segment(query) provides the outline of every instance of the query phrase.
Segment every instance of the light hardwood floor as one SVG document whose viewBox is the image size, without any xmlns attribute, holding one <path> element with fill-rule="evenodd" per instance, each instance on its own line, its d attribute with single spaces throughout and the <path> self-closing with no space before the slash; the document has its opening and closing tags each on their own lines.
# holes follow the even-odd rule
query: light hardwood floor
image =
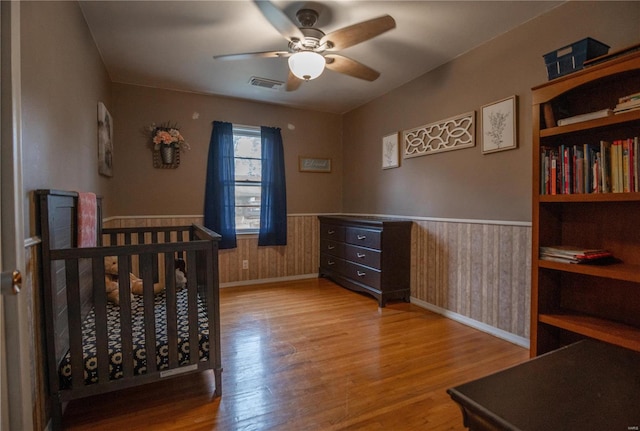
<svg viewBox="0 0 640 431">
<path fill-rule="evenodd" d="M 324 279 L 221 289 L 221 310 L 223 377 L 223 397 L 212 399 L 213 381 L 212 372 L 199 373 L 127 390 L 71 402 L 65 414 L 65 429 L 74 430 L 379 430 L 463 430 L 460 410 L 444 391 L 448 388 L 528 360 L 527 350 L 407 303 L 392 303 L 380 310 L 373 298 L 346 290 Z"/>
</svg>

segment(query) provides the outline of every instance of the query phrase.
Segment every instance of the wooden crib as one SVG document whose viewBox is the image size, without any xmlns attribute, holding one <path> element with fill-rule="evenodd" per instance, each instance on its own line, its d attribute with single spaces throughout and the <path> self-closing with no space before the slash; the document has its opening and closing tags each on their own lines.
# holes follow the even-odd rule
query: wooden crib
<svg viewBox="0 0 640 431">
<path fill-rule="evenodd" d="M 109 229 L 101 226 L 101 200 L 97 198 L 97 247 L 77 248 L 78 193 L 39 189 L 35 194 L 42 246 L 41 259 L 47 369 L 53 429 L 61 429 L 63 403 L 76 399 L 153 382 L 167 378 L 178 378 L 184 374 L 212 369 L 215 377 L 216 396 L 221 396 L 221 372 L 218 265 L 218 234 L 198 225 L 161 227 Z M 107 300 L 105 259 L 108 255 L 117 257 L 119 306 Z M 130 273 L 142 279 L 143 291 L 141 295 L 131 295 Z M 180 288 L 176 282 L 176 266 L 186 273 L 186 286 Z M 160 283 L 164 287 L 160 293 L 154 293 L 154 283 Z M 147 361 L 147 353 L 151 349 L 156 360 Z"/>
</svg>

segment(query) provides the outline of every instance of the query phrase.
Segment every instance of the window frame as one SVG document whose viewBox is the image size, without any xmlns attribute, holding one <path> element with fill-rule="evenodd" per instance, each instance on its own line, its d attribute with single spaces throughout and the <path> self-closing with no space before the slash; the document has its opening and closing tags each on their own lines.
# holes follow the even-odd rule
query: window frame
<svg viewBox="0 0 640 431">
<path fill-rule="evenodd" d="M 261 128 L 258 126 L 253 126 L 233 124 L 234 150 L 234 163 L 238 159 L 262 160 L 262 155 L 260 150 L 260 158 L 242 157 L 237 157 L 235 142 L 237 136 L 256 137 L 261 141 Z M 260 181 L 242 180 L 238 180 L 237 172 L 234 172 L 234 204 L 235 208 L 257 208 L 258 218 L 260 218 L 260 211 L 261 213 L 260 202 L 256 205 L 238 205 L 237 200 L 237 193 L 238 187 L 255 186 L 261 189 L 262 185 L 262 172 L 260 175 Z M 236 215 L 236 235 L 242 235 L 259 234 L 260 230 L 260 225 L 256 228 L 239 228 Z M 262 190 L 259 195 L 261 197 Z"/>
</svg>

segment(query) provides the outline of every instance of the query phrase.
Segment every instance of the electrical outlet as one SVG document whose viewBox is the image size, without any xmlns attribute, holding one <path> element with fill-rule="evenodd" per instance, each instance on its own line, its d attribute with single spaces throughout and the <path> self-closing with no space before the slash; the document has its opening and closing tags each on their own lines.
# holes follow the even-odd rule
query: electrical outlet
<svg viewBox="0 0 640 431">
<path fill-rule="evenodd" d="M 243 260 L 242 263 L 242 269 L 245 270 L 249 269 L 249 264 L 248 260 Z"/>
</svg>

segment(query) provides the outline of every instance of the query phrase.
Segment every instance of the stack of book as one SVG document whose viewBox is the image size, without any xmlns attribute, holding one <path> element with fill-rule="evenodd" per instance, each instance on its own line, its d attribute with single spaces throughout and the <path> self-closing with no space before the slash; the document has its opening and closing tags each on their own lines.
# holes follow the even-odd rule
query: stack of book
<svg viewBox="0 0 640 431">
<path fill-rule="evenodd" d="M 556 147 L 541 147 L 540 180 L 541 195 L 571 194 L 580 193 L 613 193 L 640 192 L 640 140 L 636 137 L 581 145 L 567 145 L 561 144 Z"/>
<path fill-rule="evenodd" d="M 566 246 L 560 245 L 558 246 L 552 246 L 540 247 L 540 259 L 558 262 L 579 264 L 584 263 L 601 263 L 610 262 L 613 258 L 612 253 L 604 249 L 588 249 L 572 246 Z"/>
<path fill-rule="evenodd" d="M 626 112 L 633 110 L 640 109 L 640 93 L 635 93 L 630 95 L 619 98 L 619 102 L 613 110 L 615 114 Z"/>
</svg>

